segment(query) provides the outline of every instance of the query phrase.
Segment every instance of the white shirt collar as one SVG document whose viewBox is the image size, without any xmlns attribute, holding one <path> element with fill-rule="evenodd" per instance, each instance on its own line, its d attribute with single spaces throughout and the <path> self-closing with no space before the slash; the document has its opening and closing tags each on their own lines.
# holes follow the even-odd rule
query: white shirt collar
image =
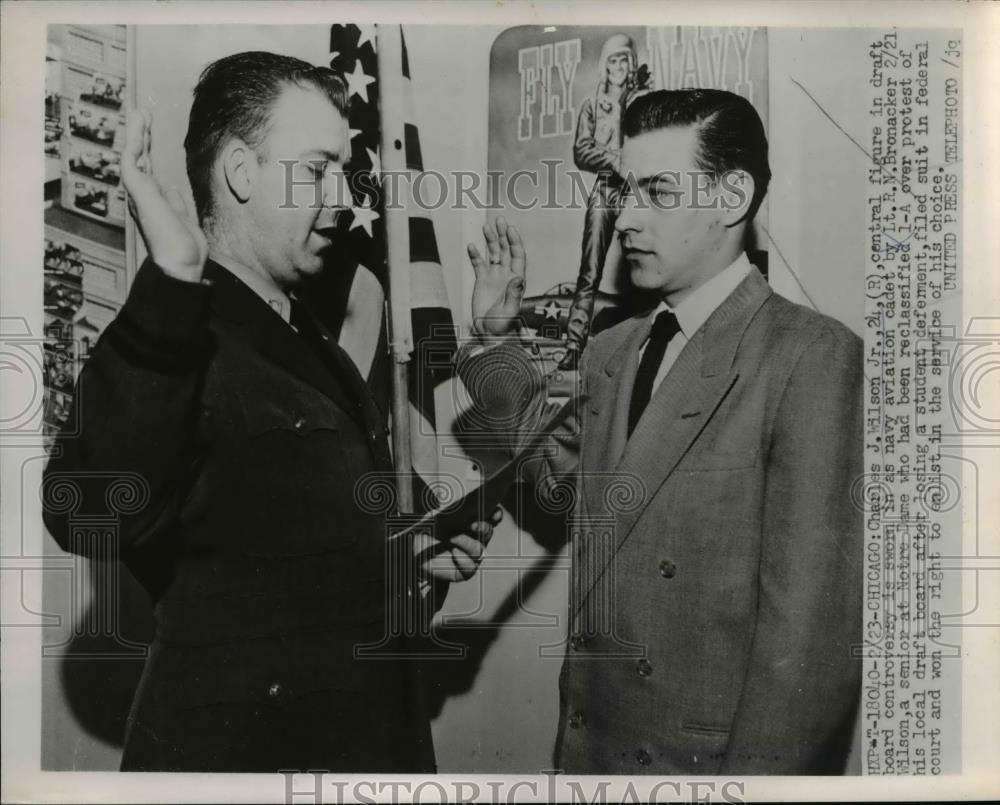
<svg viewBox="0 0 1000 805">
<path fill-rule="evenodd" d="M 290 299 L 269 276 L 261 274 L 238 262 L 228 255 L 216 253 L 211 253 L 211 258 L 216 262 L 232 273 L 246 285 L 273 309 L 286 323 L 290 323 L 291 307 Z"/>
<path fill-rule="evenodd" d="M 725 269 L 697 288 L 675 307 L 671 308 L 665 301 L 661 301 L 654 312 L 654 317 L 663 311 L 671 311 L 676 315 L 681 331 L 689 341 L 710 316 L 746 277 L 753 268 L 745 252 L 741 252 L 738 258 Z"/>
</svg>

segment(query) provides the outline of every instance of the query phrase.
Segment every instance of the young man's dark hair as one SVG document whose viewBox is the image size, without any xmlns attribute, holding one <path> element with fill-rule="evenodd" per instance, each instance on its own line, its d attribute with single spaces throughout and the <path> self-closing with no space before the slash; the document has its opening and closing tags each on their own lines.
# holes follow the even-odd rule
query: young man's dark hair
<svg viewBox="0 0 1000 805">
<path fill-rule="evenodd" d="M 195 88 L 188 129 L 184 142 L 187 170 L 199 221 L 203 224 L 213 213 L 211 171 L 220 150 L 225 142 L 234 137 L 241 138 L 249 147 L 257 148 L 265 139 L 273 106 L 285 88 L 294 85 L 305 88 L 312 87 L 323 93 L 346 119 L 348 112 L 348 95 L 343 79 L 331 69 L 312 65 L 300 59 L 266 52 L 252 51 L 233 55 L 215 61 L 203 70 Z"/>
<path fill-rule="evenodd" d="M 745 170 L 754 179 L 754 194 L 746 213 L 738 222 L 751 222 L 766 193 L 771 175 L 767 154 L 768 144 L 762 121 L 753 105 L 743 97 L 727 91 L 712 89 L 657 90 L 639 97 L 629 105 L 623 120 L 623 135 L 627 138 L 670 127 L 697 126 L 699 148 L 695 160 L 699 168 L 713 173 L 717 179 L 730 170 Z"/>
</svg>

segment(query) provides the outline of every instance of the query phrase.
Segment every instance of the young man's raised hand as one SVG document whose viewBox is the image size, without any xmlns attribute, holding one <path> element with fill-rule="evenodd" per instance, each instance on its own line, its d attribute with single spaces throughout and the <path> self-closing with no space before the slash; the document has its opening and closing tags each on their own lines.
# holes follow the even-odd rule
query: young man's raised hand
<svg viewBox="0 0 1000 805">
<path fill-rule="evenodd" d="M 468 253 L 475 275 L 475 281 L 472 298 L 473 327 L 478 334 L 489 336 L 502 336 L 514 329 L 520 314 L 520 308 L 525 286 L 526 254 L 520 234 L 501 217 L 497 219 L 496 224 L 488 223 L 482 227 L 487 248 L 488 259 L 484 258 L 474 244 L 468 244 Z"/>
</svg>

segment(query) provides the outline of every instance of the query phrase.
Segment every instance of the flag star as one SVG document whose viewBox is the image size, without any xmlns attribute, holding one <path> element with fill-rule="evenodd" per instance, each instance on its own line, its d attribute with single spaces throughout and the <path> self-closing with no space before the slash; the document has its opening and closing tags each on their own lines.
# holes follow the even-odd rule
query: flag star
<svg viewBox="0 0 1000 805">
<path fill-rule="evenodd" d="M 363 227 L 368 237 L 373 237 L 372 222 L 380 217 L 378 213 L 371 208 L 371 200 L 366 197 L 360 206 L 352 206 L 353 220 L 348 230 L 351 231 L 358 227 Z"/>
<path fill-rule="evenodd" d="M 370 172 L 376 179 L 380 179 L 381 169 L 380 156 L 377 147 L 375 151 L 366 147 L 365 149 L 371 164 L 371 168 Z"/>
<path fill-rule="evenodd" d="M 559 314 L 562 309 L 554 300 L 550 300 L 544 307 L 542 311 L 547 319 L 558 320 Z"/>
<path fill-rule="evenodd" d="M 362 68 L 360 58 L 355 63 L 353 72 L 343 74 L 348 83 L 348 88 L 349 96 L 357 95 L 362 98 L 364 103 L 368 103 L 369 99 L 367 89 L 368 85 L 374 83 L 376 79 L 365 74 Z"/>
<path fill-rule="evenodd" d="M 358 27 L 360 32 L 357 47 L 360 51 L 360 49 L 366 41 L 370 43 L 374 52 L 376 49 L 376 38 L 377 30 L 376 25 L 372 24 L 367 25 L 359 25 Z"/>
</svg>

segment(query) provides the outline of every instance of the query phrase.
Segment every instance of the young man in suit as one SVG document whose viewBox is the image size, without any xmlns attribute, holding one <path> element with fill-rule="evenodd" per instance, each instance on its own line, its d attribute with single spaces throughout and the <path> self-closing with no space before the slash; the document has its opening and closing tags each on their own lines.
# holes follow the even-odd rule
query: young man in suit
<svg viewBox="0 0 1000 805">
<path fill-rule="evenodd" d="M 623 165 L 627 187 L 615 226 L 635 286 L 661 295 L 660 307 L 598 334 L 583 353 L 580 374 L 587 400 L 576 433 L 561 433 L 531 468 L 542 489 L 568 475 L 575 479 L 577 494 L 568 650 L 560 680 L 561 709 L 555 764 L 573 774 L 814 774 L 843 772 L 860 690 L 861 662 L 851 648 L 861 642 L 862 519 L 850 492 L 862 469 L 862 352 L 860 339 L 839 322 L 776 295 L 743 252 L 744 235 L 766 192 L 770 176 L 764 127 L 749 101 L 724 91 L 656 91 L 632 102 L 624 119 Z M 523 288 L 525 251 L 517 233 L 500 221 L 486 230 L 489 262 L 470 246 L 476 278 L 472 317 L 484 343 L 462 351 L 459 370 L 478 406 L 520 424 L 511 434 L 512 447 L 545 415 L 545 382 L 508 340 Z"/>
<path fill-rule="evenodd" d="M 388 655 L 407 651 L 388 628 L 390 613 L 415 605 L 428 586 L 469 577 L 475 570 L 493 523 L 472 523 L 468 534 L 445 535 L 439 554 L 416 567 L 422 583 L 391 585 L 389 579 L 414 575 L 389 563 L 417 565 L 409 545 L 390 555 L 384 518 L 360 507 L 355 486 L 368 472 L 392 473 L 384 415 L 351 359 L 294 295 L 302 279 L 322 270 L 337 215 L 346 201 L 342 163 L 349 152 L 346 85 L 334 72 L 283 56 L 252 51 L 220 59 L 204 71 L 195 90 L 184 149 L 199 222 L 188 220 L 178 194 L 163 194 L 150 169 L 150 116 L 132 114 L 121 172 L 150 256 L 140 269 L 119 317 L 108 327 L 81 373 L 74 400 L 83 428 L 60 439 L 46 471 L 47 526 L 63 548 L 101 558 L 110 548 L 72 527 L 72 513 L 104 506 L 111 486 L 131 480 L 132 504 L 122 514 L 112 550 L 122 558 L 155 600 L 156 632 L 129 719 L 122 770 L 257 772 L 297 769 L 414 773 L 434 770 L 428 717 L 415 690 L 412 664 Z M 54 490 L 75 487 L 78 507 L 60 506 Z M 355 649 L 381 644 L 382 656 L 365 660 Z"/>
</svg>

